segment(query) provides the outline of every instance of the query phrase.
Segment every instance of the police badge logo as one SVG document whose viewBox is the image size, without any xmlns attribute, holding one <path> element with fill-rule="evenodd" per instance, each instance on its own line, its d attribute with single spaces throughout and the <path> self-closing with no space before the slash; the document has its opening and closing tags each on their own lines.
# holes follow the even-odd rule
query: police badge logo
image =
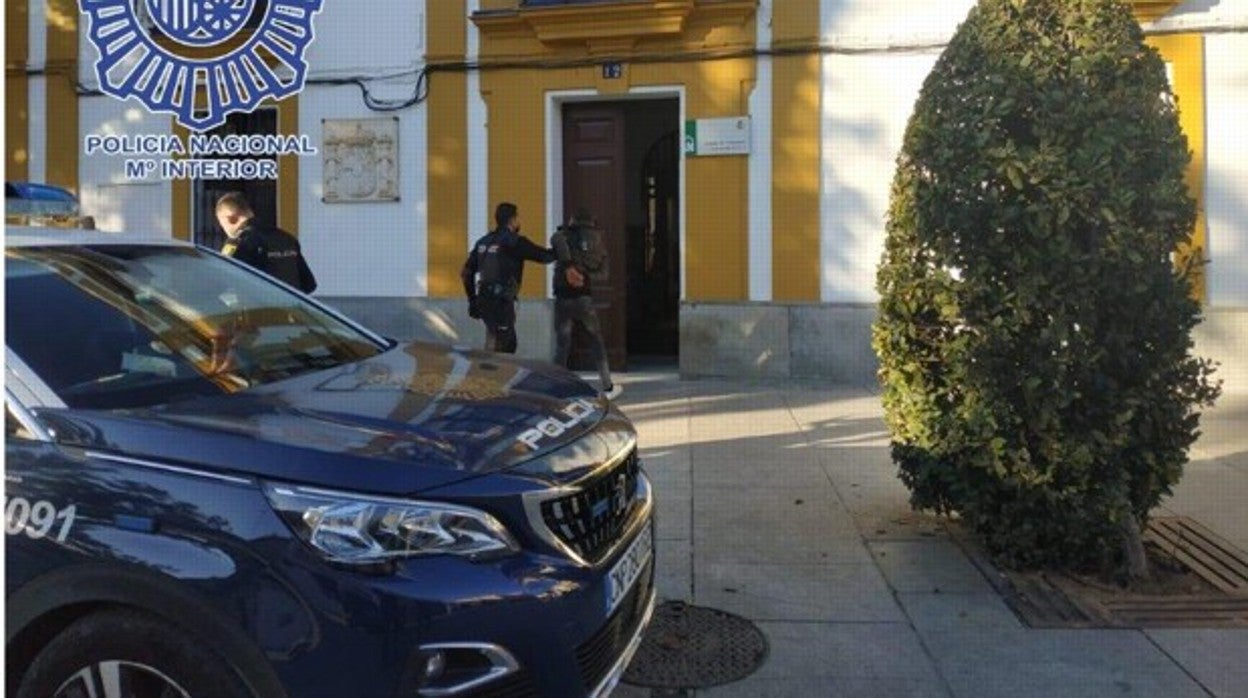
<svg viewBox="0 0 1248 698">
<path fill-rule="evenodd" d="M 221 0 L 202 2 L 179 0 L 145 0 L 145 7 L 155 26 L 167 35 L 189 45 L 211 45 L 220 43 L 230 38 L 243 28 L 255 7 L 255 0 Z"/>
<path fill-rule="evenodd" d="M 101 91 L 120 100 L 136 98 L 152 113 L 170 113 L 183 127 L 202 132 L 222 124 L 231 112 L 250 112 L 268 98 L 279 100 L 302 90 L 308 69 L 303 55 L 313 39 L 313 15 L 321 10 L 322 0 L 79 0 L 81 11 L 90 17 L 89 38 L 100 54 L 94 67 Z M 259 14 L 260 22 L 250 29 L 252 14 Z"/>
</svg>

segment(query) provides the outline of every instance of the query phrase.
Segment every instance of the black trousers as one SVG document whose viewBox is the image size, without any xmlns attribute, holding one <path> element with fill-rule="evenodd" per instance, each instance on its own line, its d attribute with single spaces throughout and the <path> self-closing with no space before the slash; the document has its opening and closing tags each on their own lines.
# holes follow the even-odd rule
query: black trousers
<svg viewBox="0 0 1248 698">
<path fill-rule="evenodd" d="M 571 347 L 574 322 L 582 326 L 590 337 L 603 389 L 610 387 L 612 383 L 607 355 L 599 321 L 591 295 L 572 298 L 557 298 L 555 302 L 555 321 L 557 345 L 555 363 L 562 367 L 567 367 Z"/>
<path fill-rule="evenodd" d="M 514 354 L 518 344 L 515 326 L 516 316 L 515 299 L 505 297 L 482 295 L 478 299 L 481 318 L 486 328 L 485 351 Z"/>
</svg>

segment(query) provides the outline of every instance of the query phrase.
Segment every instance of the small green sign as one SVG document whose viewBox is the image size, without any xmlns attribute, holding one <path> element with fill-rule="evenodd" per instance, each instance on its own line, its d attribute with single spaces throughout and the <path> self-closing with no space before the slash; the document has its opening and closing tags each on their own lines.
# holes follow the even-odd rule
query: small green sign
<svg viewBox="0 0 1248 698">
<path fill-rule="evenodd" d="M 684 153 L 688 156 L 706 156 L 749 155 L 751 151 L 751 120 L 749 116 L 689 120 L 685 122 L 684 145 Z"/>
</svg>

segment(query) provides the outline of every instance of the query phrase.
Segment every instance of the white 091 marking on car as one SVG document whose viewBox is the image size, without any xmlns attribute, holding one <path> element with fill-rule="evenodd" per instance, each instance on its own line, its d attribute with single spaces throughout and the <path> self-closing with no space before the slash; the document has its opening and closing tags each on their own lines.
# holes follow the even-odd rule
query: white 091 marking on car
<svg viewBox="0 0 1248 698">
<path fill-rule="evenodd" d="M 5 509 L 6 535 L 16 535 L 23 532 L 29 537 L 36 540 L 49 536 L 60 520 L 61 523 L 55 537 L 56 542 L 64 542 L 69 535 L 76 516 L 76 505 L 72 504 L 59 511 L 54 504 L 46 500 L 40 500 L 33 502 L 21 497 L 7 498 Z"/>
<path fill-rule="evenodd" d="M 563 408 L 561 412 L 566 419 L 562 419 L 558 416 L 553 416 L 542 420 L 532 428 L 520 434 L 517 440 L 532 450 L 538 450 L 540 442 L 546 438 L 557 438 L 565 433 L 594 414 L 596 410 L 594 403 L 584 399 L 576 399 Z"/>
</svg>

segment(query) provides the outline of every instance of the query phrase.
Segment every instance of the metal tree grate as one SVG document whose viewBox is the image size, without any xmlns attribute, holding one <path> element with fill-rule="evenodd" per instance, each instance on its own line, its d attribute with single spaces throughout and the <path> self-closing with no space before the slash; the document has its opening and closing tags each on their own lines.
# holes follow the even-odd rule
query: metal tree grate
<svg viewBox="0 0 1248 698">
<path fill-rule="evenodd" d="M 750 621 L 716 609 L 694 606 L 678 602 L 666 602 L 656 609 L 652 622 L 635 656 L 623 678 L 624 683 L 659 689 L 684 689 L 712 687 L 743 679 L 759 668 L 767 658 L 769 647 L 765 635 Z"/>
</svg>

